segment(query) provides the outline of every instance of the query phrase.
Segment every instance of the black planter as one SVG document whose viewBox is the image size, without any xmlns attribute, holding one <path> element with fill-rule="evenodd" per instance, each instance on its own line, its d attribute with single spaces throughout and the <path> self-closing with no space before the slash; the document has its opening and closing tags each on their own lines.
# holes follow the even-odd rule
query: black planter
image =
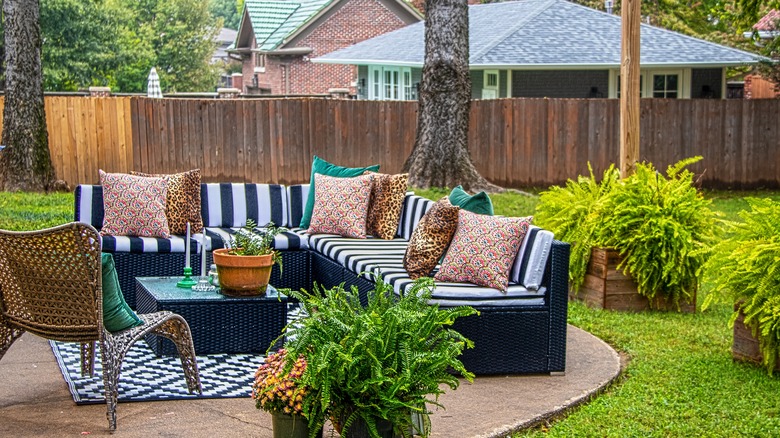
<svg viewBox="0 0 780 438">
<path fill-rule="evenodd" d="M 343 436 L 346 438 L 368 438 L 372 435 L 370 435 L 368 426 L 362 417 L 358 417 L 345 432 Z M 399 438 L 403 435 L 393 433 L 393 425 L 389 420 L 379 419 L 376 421 L 376 425 L 380 438 Z"/>
</svg>

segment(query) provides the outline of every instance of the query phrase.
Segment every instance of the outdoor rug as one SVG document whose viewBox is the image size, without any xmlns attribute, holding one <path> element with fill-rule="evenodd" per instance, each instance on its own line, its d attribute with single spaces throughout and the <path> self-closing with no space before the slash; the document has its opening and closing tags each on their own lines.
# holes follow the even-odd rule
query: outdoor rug
<svg viewBox="0 0 780 438">
<path fill-rule="evenodd" d="M 129 350 L 122 365 L 118 386 L 118 402 L 166 400 L 206 398 L 226 398 L 247 397 L 251 396 L 251 386 L 255 371 L 264 362 L 264 355 L 258 353 L 248 354 L 213 354 L 196 356 L 203 391 L 202 395 L 189 394 L 179 356 L 157 357 L 144 340 L 139 340 Z M 81 376 L 80 344 L 50 341 L 52 350 L 73 398 L 77 404 L 105 403 L 102 367 L 99 348 L 96 348 L 95 371 L 93 378 Z M 300 310 L 297 305 L 290 304 L 288 314 L 288 322 L 295 321 L 301 317 Z"/>
<path fill-rule="evenodd" d="M 263 363 L 264 356 L 260 354 L 217 354 L 196 356 L 203 390 L 203 395 L 189 394 L 179 356 L 157 357 L 145 341 L 140 340 L 130 349 L 123 362 L 118 385 L 118 402 L 210 398 L 224 398 L 249 397 L 255 370 Z M 78 404 L 105 403 L 103 378 L 99 347 L 96 351 L 95 372 L 93 378 L 81 376 L 79 343 L 65 343 L 50 340 L 51 347 L 74 401 Z"/>
</svg>

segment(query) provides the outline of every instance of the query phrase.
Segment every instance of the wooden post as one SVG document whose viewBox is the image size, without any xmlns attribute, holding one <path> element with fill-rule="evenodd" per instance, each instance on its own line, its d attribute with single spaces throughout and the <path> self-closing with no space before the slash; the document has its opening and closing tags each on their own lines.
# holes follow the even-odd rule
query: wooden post
<svg viewBox="0 0 780 438">
<path fill-rule="evenodd" d="M 620 104 L 620 163 L 621 177 L 624 178 L 634 173 L 639 159 L 640 123 L 640 42 L 641 0 L 625 0 L 621 6 L 622 28 Z"/>
</svg>

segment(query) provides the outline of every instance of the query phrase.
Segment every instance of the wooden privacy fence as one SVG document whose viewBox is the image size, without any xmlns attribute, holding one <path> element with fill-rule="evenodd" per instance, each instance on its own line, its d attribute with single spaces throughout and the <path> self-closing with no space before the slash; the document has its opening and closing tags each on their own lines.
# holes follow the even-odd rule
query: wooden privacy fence
<svg viewBox="0 0 780 438">
<path fill-rule="evenodd" d="M 313 99 L 240 100 L 152 99 L 141 97 L 45 97 L 51 154 L 58 177 L 71 184 L 98 183 L 98 169 L 114 172 L 140 171 L 166 174 L 200 167 L 204 181 L 263 182 L 295 183 L 308 181 L 312 156 L 317 155 L 329 161 L 346 166 L 362 166 L 379 162 L 382 172 L 399 172 L 414 143 L 417 123 L 416 102 Z M 501 99 L 472 102 L 469 145 L 471 155 L 479 171 L 490 180 L 505 187 L 548 186 L 586 173 L 589 161 L 597 174 L 619 159 L 619 101 L 612 99 Z M 713 187 L 780 187 L 780 100 L 641 100 L 641 159 L 654 163 L 659 170 L 683 158 L 701 154 L 705 158 L 691 168 L 702 175 L 702 184 Z"/>
</svg>

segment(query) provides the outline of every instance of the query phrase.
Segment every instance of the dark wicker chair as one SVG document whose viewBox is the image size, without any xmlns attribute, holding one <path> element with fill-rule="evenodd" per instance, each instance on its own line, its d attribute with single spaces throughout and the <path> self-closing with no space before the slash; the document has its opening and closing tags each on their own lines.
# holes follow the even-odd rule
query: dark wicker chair
<svg viewBox="0 0 780 438">
<path fill-rule="evenodd" d="M 26 331 L 50 340 L 81 343 L 82 374 L 91 376 L 94 372 L 95 343 L 99 341 L 109 427 L 112 432 L 116 429 L 116 408 L 118 393 L 117 383 L 122 361 L 132 345 L 149 332 L 172 340 L 178 349 L 189 391 L 201 393 L 201 386 L 193 344 L 189 326 L 182 317 L 167 311 L 138 315 L 144 321 L 142 325 L 114 333 L 109 332 L 103 327 L 102 309 L 101 238 L 91 225 L 75 222 L 45 230 L 26 232 L 13 232 L 0 230 L 0 360 L 16 339 Z"/>
</svg>

